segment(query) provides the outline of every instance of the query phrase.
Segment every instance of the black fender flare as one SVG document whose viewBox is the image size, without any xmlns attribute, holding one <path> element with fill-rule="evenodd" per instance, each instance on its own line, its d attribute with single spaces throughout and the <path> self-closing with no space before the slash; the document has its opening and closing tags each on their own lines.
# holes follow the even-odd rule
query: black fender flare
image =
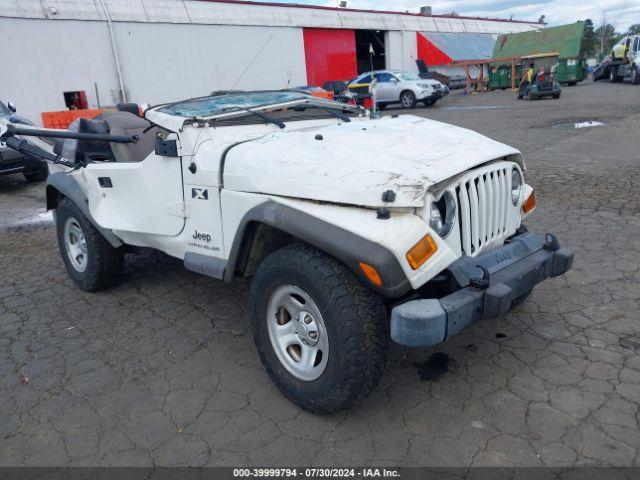
<svg viewBox="0 0 640 480">
<path fill-rule="evenodd" d="M 56 209 L 60 201 L 63 196 L 69 198 L 81 211 L 85 216 L 113 247 L 116 248 L 123 246 L 123 242 L 110 231 L 98 225 L 89 210 L 87 197 L 73 177 L 64 172 L 56 172 L 50 174 L 48 178 L 46 190 L 46 207 L 47 211 Z"/>
<path fill-rule="evenodd" d="M 242 219 L 237 229 L 224 273 L 224 281 L 232 281 L 242 249 L 247 248 L 245 238 L 248 226 L 252 223 L 263 223 L 301 240 L 338 259 L 354 272 L 368 287 L 387 298 L 398 298 L 411 291 L 411 285 L 396 256 L 388 249 L 376 243 L 294 208 L 270 200 L 249 210 Z M 382 286 L 373 285 L 365 276 L 358 263 L 363 262 L 376 268 L 383 282 Z"/>
</svg>

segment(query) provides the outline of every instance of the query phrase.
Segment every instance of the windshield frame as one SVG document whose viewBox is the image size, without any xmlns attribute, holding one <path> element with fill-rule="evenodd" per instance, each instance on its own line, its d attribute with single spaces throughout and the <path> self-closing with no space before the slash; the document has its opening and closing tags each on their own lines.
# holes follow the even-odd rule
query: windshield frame
<svg viewBox="0 0 640 480">
<path fill-rule="evenodd" d="M 0 116 L 7 117 L 8 117 L 14 114 L 13 113 L 4 102 L 0 102 Z"/>
<path fill-rule="evenodd" d="M 254 111 L 262 112 L 272 110 L 279 110 L 308 104 L 324 108 L 363 114 L 367 111 L 359 106 L 334 101 L 312 96 L 304 93 L 284 91 L 282 90 L 265 90 L 261 91 L 240 92 L 222 95 L 223 96 L 240 96 L 252 93 L 290 93 L 294 94 L 299 93 L 299 97 L 294 99 L 280 102 L 273 102 L 247 107 L 230 107 L 207 116 L 199 115 L 190 116 L 171 113 L 164 110 L 165 108 L 191 101 L 203 100 L 215 97 L 210 95 L 163 104 L 152 107 L 148 111 L 156 112 L 173 118 L 190 120 L 194 121 L 201 120 L 205 121 L 210 120 L 223 119 L 247 115 Z"/>
</svg>

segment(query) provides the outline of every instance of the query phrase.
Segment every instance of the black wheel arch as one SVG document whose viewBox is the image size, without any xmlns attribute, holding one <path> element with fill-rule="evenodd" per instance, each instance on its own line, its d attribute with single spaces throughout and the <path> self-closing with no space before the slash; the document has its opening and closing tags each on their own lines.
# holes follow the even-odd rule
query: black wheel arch
<svg viewBox="0 0 640 480">
<path fill-rule="evenodd" d="M 88 207 L 88 199 L 74 178 L 63 172 L 56 172 L 49 175 L 46 188 L 46 211 L 55 210 L 63 198 L 67 198 L 75 204 L 83 214 L 112 246 L 116 248 L 123 246 L 123 242 L 110 231 L 101 227 L 92 216 Z"/>
<path fill-rule="evenodd" d="M 261 260 L 274 251 L 289 244 L 306 243 L 328 254 L 342 262 L 360 278 L 363 283 L 376 292 L 388 298 L 398 298 L 410 291 L 411 287 L 408 279 L 394 254 L 383 246 L 293 208 L 272 201 L 268 201 L 255 207 L 247 212 L 238 226 L 224 273 L 224 281 L 231 281 L 234 277 L 251 275 Z M 373 285 L 364 275 L 359 266 L 360 261 L 375 267 L 384 282 L 382 286 Z"/>
<path fill-rule="evenodd" d="M 404 89 L 406 90 L 402 90 L 399 96 L 399 100 L 401 104 L 402 103 L 402 99 L 405 94 L 408 93 L 412 95 L 414 99 L 414 100 L 417 104 L 417 97 L 415 93 L 410 89 Z"/>
</svg>

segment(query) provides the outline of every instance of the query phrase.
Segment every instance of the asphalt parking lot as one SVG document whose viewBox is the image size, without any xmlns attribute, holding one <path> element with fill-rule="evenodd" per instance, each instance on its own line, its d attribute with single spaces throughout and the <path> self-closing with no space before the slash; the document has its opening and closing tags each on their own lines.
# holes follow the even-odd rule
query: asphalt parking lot
<svg viewBox="0 0 640 480">
<path fill-rule="evenodd" d="M 577 255 L 572 272 L 540 285 L 526 302 L 498 320 L 479 323 L 435 349 L 412 350 L 394 346 L 381 386 L 363 403 L 351 411 L 327 417 L 314 416 L 297 409 L 280 395 L 264 372 L 252 342 L 247 315 L 248 282 L 226 284 L 185 271 L 179 261 L 156 254 L 128 257 L 126 272 L 118 288 L 92 295 L 74 288 L 59 257 L 51 217 L 44 214 L 43 184 L 27 185 L 19 175 L 0 178 L 0 466 L 150 465 L 320 465 L 467 466 L 471 465 L 550 466 L 599 465 L 640 466 L 640 195 L 640 88 L 630 85 L 587 82 L 563 91 L 561 100 L 518 101 L 510 91 L 467 97 L 453 95 L 432 108 L 418 108 L 413 113 L 471 128 L 523 150 L 528 165 L 527 181 L 537 189 L 538 209 L 527 225 L 536 232 L 552 232 Z M 606 126 L 574 130 L 555 125 L 592 120 L 603 122 Z"/>
</svg>

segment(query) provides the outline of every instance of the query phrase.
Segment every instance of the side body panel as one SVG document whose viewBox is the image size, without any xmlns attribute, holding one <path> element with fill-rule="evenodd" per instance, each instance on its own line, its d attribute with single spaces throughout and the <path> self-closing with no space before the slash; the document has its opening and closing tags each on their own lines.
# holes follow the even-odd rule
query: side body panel
<svg viewBox="0 0 640 480">
<path fill-rule="evenodd" d="M 104 228 L 120 231 L 128 231 L 140 233 L 171 236 L 179 235 L 184 226 L 186 213 L 184 204 L 181 165 L 181 158 L 157 156 L 154 152 L 141 162 L 94 162 L 81 170 L 79 181 L 84 182 L 84 188 L 87 193 L 89 209 L 97 222 Z"/>
</svg>

